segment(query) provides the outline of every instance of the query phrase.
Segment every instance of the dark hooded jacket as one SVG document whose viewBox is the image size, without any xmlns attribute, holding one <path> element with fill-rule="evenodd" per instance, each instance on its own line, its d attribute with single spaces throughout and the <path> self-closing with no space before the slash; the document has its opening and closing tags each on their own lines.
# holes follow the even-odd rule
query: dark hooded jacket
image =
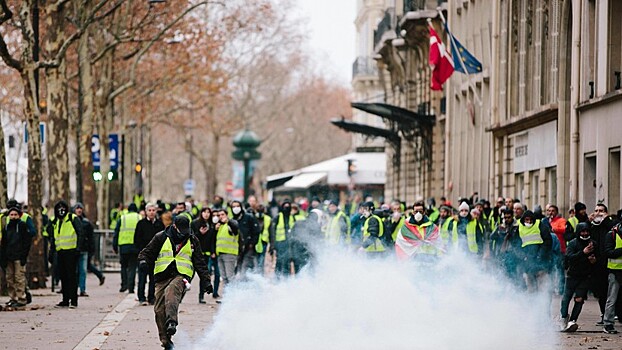
<svg viewBox="0 0 622 350">
<path fill-rule="evenodd" d="M 8 223 L 4 222 L 0 223 L 4 226 L 3 231 L 2 239 L 0 243 L 0 266 L 5 267 L 9 261 L 15 261 L 19 260 L 21 262 L 22 266 L 26 264 L 28 255 L 31 245 L 32 238 L 29 233 L 27 225 L 19 219 L 7 221 Z"/>
<path fill-rule="evenodd" d="M 59 221 L 58 229 L 60 230 L 65 222 L 65 217 L 64 216 L 61 218 L 59 211 L 61 207 L 65 209 L 65 215 L 71 215 L 71 223 L 76 233 L 77 237 L 77 246 L 76 251 L 88 251 L 88 242 L 84 238 L 82 227 L 82 222 L 80 218 L 71 212 L 69 206 L 65 201 L 61 200 L 55 204 L 54 209 L 54 219 L 50 223 L 47 229 L 50 240 L 50 250 L 54 253 L 56 249 L 55 244 L 54 233 L 54 229 Z M 73 251 L 71 250 L 65 250 L 68 251 Z"/>
<path fill-rule="evenodd" d="M 209 283 L 210 277 L 206 261 L 203 257 L 200 243 L 197 237 L 192 233 L 185 235 L 181 233 L 171 224 L 163 231 L 157 233 L 154 237 L 138 255 L 138 260 L 146 262 L 148 269 L 153 270 L 157 259 L 163 245 L 166 239 L 170 239 L 173 247 L 174 255 L 177 255 L 177 251 L 190 239 L 192 251 L 191 261 L 195 271 L 199 276 L 201 280 Z M 179 275 L 175 261 L 173 261 L 164 271 L 154 275 L 154 281 L 157 282 L 163 281 Z M 193 276 L 184 276 L 190 281 Z"/>
<path fill-rule="evenodd" d="M 254 248 L 257 243 L 260 233 L 259 229 L 259 225 L 256 219 L 253 215 L 248 214 L 241 206 L 241 212 L 238 214 L 233 214 L 233 219 L 238 222 L 238 226 L 240 237 L 240 242 L 243 246 L 242 251 L 247 251 L 249 248 L 254 250 Z"/>
<path fill-rule="evenodd" d="M 522 247 L 521 254 L 528 268 L 538 271 L 545 269 L 549 269 L 552 265 L 552 236 L 548 225 L 540 220 L 539 229 L 543 242 L 542 244 L 533 244 Z M 526 217 L 531 217 L 535 225 L 535 214 L 528 210 L 523 215 L 519 221 L 524 225 L 524 221 Z M 519 234 L 520 236 L 520 229 Z"/>
</svg>

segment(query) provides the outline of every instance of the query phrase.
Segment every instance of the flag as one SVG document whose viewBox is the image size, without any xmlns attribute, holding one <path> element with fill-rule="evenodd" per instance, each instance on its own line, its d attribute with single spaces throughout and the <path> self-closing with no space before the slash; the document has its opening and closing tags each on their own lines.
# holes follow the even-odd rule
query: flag
<svg viewBox="0 0 622 350">
<path fill-rule="evenodd" d="M 452 74 L 454 70 L 454 65 L 448 52 L 437 34 L 431 25 L 429 25 L 430 46 L 429 55 L 429 63 L 432 69 L 431 86 L 431 90 L 442 90 L 442 85 Z"/>
<path fill-rule="evenodd" d="M 445 23 L 445 28 L 448 35 L 450 39 L 450 44 L 452 39 L 453 39 L 451 46 L 451 54 L 453 58 L 453 62 L 455 70 L 464 74 L 469 74 L 480 73 L 482 70 L 482 64 L 450 33 L 448 28 Z M 463 66 L 460 62 L 461 59 L 464 64 L 465 69 L 466 67 L 467 72 L 464 71 Z"/>
<path fill-rule="evenodd" d="M 428 245 L 434 247 L 437 251 L 442 252 L 442 241 L 439 229 L 436 225 L 430 230 L 425 226 L 418 227 L 407 222 L 406 221 L 397 235 L 395 244 L 396 256 L 401 260 L 405 260 L 413 257 L 420 253 L 424 246 Z"/>
</svg>

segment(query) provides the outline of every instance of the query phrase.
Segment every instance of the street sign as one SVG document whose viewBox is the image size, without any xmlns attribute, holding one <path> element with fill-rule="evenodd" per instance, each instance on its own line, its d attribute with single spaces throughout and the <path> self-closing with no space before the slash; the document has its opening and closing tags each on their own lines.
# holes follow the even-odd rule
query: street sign
<svg viewBox="0 0 622 350">
<path fill-rule="evenodd" d="M 45 142 L 45 128 L 46 130 L 45 124 L 44 122 L 40 122 L 39 126 L 40 130 L 40 143 L 44 144 Z M 24 124 L 24 143 L 26 143 L 27 145 L 29 134 L 27 129 L 27 125 L 25 122 Z"/>
<path fill-rule="evenodd" d="M 195 184 L 195 180 L 193 179 L 188 179 L 184 181 L 183 187 L 185 195 L 191 196 L 194 195 Z"/>
<path fill-rule="evenodd" d="M 110 169 L 113 170 L 118 170 L 118 159 L 119 149 L 118 134 L 109 134 L 109 147 Z M 101 158 L 100 153 L 101 145 L 98 134 L 93 134 L 92 139 L 92 145 L 91 149 L 93 166 L 94 170 L 99 171 Z"/>
</svg>

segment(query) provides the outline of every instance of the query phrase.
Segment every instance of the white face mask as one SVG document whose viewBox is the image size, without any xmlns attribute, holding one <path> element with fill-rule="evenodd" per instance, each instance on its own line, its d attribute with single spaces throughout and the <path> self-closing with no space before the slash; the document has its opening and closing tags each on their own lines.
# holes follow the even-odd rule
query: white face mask
<svg viewBox="0 0 622 350">
<path fill-rule="evenodd" d="M 583 236 L 579 235 L 579 237 L 581 240 L 585 240 L 586 241 L 590 239 L 592 237 L 590 236 Z"/>
<path fill-rule="evenodd" d="M 529 228 L 533 226 L 533 223 L 529 223 L 527 224 L 526 222 L 525 227 Z"/>
<path fill-rule="evenodd" d="M 218 216 L 214 216 L 213 218 L 212 216 L 212 222 L 214 223 L 218 223 L 219 221 L 219 220 Z"/>
<path fill-rule="evenodd" d="M 462 217 L 467 217 L 469 213 L 467 212 L 461 212 L 458 214 Z"/>
<path fill-rule="evenodd" d="M 237 214 L 236 215 L 240 213 L 241 211 L 241 207 L 233 207 L 232 210 L 233 214 Z"/>
<path fill-rule="evenodd" d="M 597 225 L 601 223 L 603 221 L 603 217 L 599 215 L 600 216 L 595 216 L 593 220 L 593 223 Z"/>
<path fill-rule="evenodd" d="M 366 210 L 364 210 L 362 214 L 364 217 L 369 217 L 371 215 L 370 211 Z"/>
<path fill-rule="evenodd" d="M 423 214 L 419 212 L 418 212 L 414 214 L 415 221 L 420 222 L 423 218 Z"/>
</svg>

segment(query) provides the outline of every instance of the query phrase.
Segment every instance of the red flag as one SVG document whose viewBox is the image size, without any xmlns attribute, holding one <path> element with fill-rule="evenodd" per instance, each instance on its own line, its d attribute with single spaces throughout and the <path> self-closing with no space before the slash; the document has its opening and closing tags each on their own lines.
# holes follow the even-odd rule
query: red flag
<svg viewBox="0 0 622 350">
<path fill-rule="evenodd" d="M 429 62 L 432 69 L 431 86 L 431 90 L 442 90 L 442 85 L 452 74 L 454 70 L 453 61 L 451 58 L 449 53 L 443 44 L 440 38 L 430 24 L 429 27 L 430 44 L 429 55 Z"/>
</svg>

